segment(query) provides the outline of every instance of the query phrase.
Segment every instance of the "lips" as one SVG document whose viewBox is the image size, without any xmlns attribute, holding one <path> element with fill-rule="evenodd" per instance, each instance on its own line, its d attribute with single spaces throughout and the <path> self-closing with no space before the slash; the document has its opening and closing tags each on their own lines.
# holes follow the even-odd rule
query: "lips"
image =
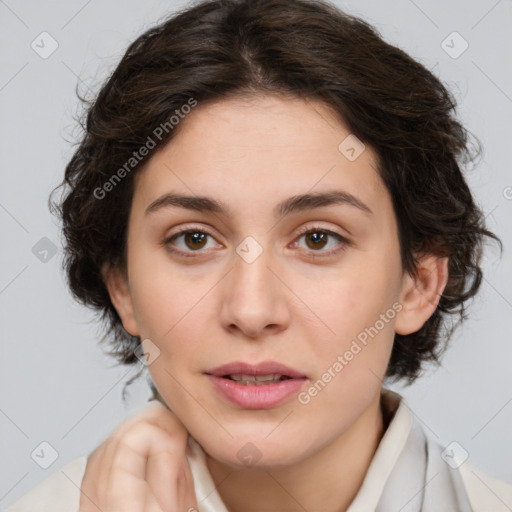
<svg viewBox="0 0 512 512">
<path fill-rule="evenodd" d="M 234 362 L 228 363 L 208 371 L 206 373 L 214 376 L 227 378 L 240 375 L 248 377 L 279 376 L 281 380 L 298 378 L 297 379 L 307 378 L 305 374 L 277 362 L 271 361 L 265 361 L 257 364 L 253 364 L 242 362 Z M 254 379 L 258 380 L 262 379 Z"/>
<path fill-rule="evenodd" d="M 298 371 L 276 362 L 266 361 L 255 365 L 242 362 L 235 362 L 226 364 L 213 369 L 206 373 L 215 390 L 226 400 L 237 407 L 247 409 L 266 409 L 276 407 L 288 400 L 297 393 L 305 386 L 308 379 L 305 375 Z"/>
</svg>

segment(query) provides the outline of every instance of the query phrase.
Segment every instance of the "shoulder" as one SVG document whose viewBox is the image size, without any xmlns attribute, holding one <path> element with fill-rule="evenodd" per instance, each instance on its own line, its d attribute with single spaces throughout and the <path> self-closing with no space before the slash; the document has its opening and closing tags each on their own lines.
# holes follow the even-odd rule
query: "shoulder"
<svg viewBox="0 0 512 512">
<path fill-rule="evenodd" d="M 470 510 L 474 512 L 512 512 L 512 484 L 490 475 L 474 465 L 468 459 L 468 453 L 457 441 L 443 446 L 424 431 L 423 427 L 416 419 L 400 395 L 384 390 L 383 395 L 383 407 L 391 412 L 392 418 L 388 429 L 381 443 L 388 454 L 395 453 L 392 449 L 398 448 L 402 455 L 393 464 L 393 470 L 399 475 L 397 487 L 389 484 L 395 494 L 400 491 L 409 475 L 423 474 L 423 511 L 450 510 Z M 450 507 L 445 506 L 449 501 Z"/>
<path fill-rule="evenodd" d="M 498 512 L 510 512 L 512 509 L 512 484 L 505 482 L 486 473 L 466 461 L 465 463 L 460 466 L 460 470 L 463 482 L 474 512 L 486 512 L 490 510 Z"/>
<path fill-rule="evenodd" d="M 445 475 L 445 479 L 451 481 L 457 488 L 456 481 L 460 482 L 464 494 L 471 507 L 472 512 L 510 512 L 512 508 L 512 485 L 485 472 L 466 460 L 467 452 L 462 452 L 460 448 L 453 448 L 451 443 L 447 448 L 443 448 L 438 442 L 428 438 L 430 464 L 437 472 L 441 464 L 444 470 L 439 472 Z M 431 460 L 436 458 L 437 464 Z"/>
<path fill-rule="evenodd" d="M 6 512 L 78 512 L 80 499 L 80 489 L 87 463 L 87 455 L 83 455 L 69 462 L 46 477 L 6 510 Z"/>
</svg>

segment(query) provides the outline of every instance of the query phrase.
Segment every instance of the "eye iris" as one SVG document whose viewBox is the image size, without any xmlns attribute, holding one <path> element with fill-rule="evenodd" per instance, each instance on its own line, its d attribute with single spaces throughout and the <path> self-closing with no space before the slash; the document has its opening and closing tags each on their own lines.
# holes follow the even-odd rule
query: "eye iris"
<svg viewBox="0 0 512 512">
<path fill-rule="evenodd" d="M 189 248 L 194 249 L 199 249 L 205 246 L 207 234 L 198 232 L 191 232 L 185 234 L 185 242 Z M 188 244 L 192 241 L 192 245 Z"/>
<path fill-rule="evenodd" d="M 329 236 L 325 233 L 319 232 L 313 232 L 306 235 L 306 239 L 308 247 L 312 249 L 317 249 L 322 248 L 326 245 L 327 241 L 327 236 Z M 311 239 L 313 241 L 313 245 L 309 244 Z"/>
</svg>

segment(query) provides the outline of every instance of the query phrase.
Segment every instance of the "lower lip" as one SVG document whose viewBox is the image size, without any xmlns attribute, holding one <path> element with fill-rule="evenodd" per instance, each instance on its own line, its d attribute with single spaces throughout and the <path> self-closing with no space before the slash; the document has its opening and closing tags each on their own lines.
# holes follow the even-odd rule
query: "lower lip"
<svg viewBox="0 0 512 512">
<path fill-rule="evenodd" d="M 251 409 L 262 409 L 271 408 L 279 405 L 292 396 L 300 391 L 307 379 L 302 377 L 301 379 L 295 378 L 289 379 L 272 384 L 256 385 L 247 385 L 238 383 L 230 379 L 211 375 L 208 375 L 215 388 L 219 391 L 222 396 L 235 405 L 242 408 Z"/>
</svg>

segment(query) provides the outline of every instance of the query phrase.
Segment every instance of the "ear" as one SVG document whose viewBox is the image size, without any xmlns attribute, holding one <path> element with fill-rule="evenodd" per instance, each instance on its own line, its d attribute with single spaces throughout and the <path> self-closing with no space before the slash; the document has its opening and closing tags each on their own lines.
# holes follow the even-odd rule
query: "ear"
<svg viewBox="0 0 512 512">
<path fill-rule="evenodd" d="M 112 267 L 105 263 L 101 271 L 102 277 L 109 294 L 112 303 L 121 319 L 124 329 L 133 336 L 140 336 L 139 331 L 135 317 L 134 311 L 127 275 L 117 267 Z"/>
<path fill-rule="evenodd" d="M 427 254 L 420 259 L 417 265 L 417 276 L 412 276 L 406 272 L 403 279 L 400 301 L 402 308 L 396 317 L 395 330 L 397 334 L 406 335 L 417 332 L 432 315 L 436 309 L 448 281 L 448 258 Z"/>
</svg>

